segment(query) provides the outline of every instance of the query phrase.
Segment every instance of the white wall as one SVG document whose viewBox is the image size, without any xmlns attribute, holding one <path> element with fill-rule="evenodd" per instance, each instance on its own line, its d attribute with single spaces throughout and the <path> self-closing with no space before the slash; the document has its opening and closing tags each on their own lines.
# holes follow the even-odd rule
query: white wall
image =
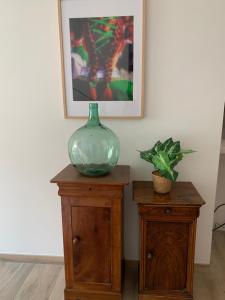
<svg viewBox="0 0 225 300">
<path fill-rule="evenodd" d="M 67 144 L 69 136 L 84 122 L 76 120 L 64 120 L 63 113 L 56 0 L 1 0 L 0 19 L 0 99 L 1 103 L 0 114 L 0 180 L 1 184 L 0 195 L 0 253 L 19 253 L 43 255 L 62 255 L 62 240 L 60 204 L 56 186 L 49 184 L 49 180 L 68 163 Z M 152 145 L 157 140 L 171 136 L 182 141 L 183 146 L 199 150 L 196 154 L 190 156 L 179 165 L 180 180 L 192 180 L 207 202 L 201 213 L 198 228 L 196 262 L 208 264 L 210 255 L 211 235 L 215 197 L 224 98 L 225 66 L 225 0 L 147 0 L 146 49 L 146 79 L 145 118 L 141 120 L 108 120 L 104 122 L 117 133 L 121 141 L 122 149 L 120 163 L 132 165 L 133 179 L 150 179 L 151 167 L 139 159 L 136 149 L 144 149 Z M 137 258 L 138 247 L 136 223 L 136 207 L 130 202 L 126 207 L 126 258 Z"/>
</svg>

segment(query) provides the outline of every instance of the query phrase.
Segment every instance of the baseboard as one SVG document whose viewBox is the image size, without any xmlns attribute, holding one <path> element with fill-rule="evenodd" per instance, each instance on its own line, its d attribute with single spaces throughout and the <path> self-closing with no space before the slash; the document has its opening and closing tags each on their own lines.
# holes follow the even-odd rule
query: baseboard
<svg viewBox="0 0 225 300">
<path fill-rule="evenodd" d="M 64 257 L 62 256 L 50 256 L 34 255 L 16 254 L 1 254 L 0 252 L 0 260 L 10 261 L 15 262 L 37 263 L 50 264 L 63 264 L 64 262 Z"/>
<path fill-rule="evenodd" d="M 137 260 L 123 260 L 125 261 L 125 265 L 129 267 L 137 267 L 139 265 L 139 261 Z"/>
<path fill-rule="evenodd" d="M 0 252 L 0 260 L 10 261 L 15 262 L 37 263 L 50 264 L 63 264 L 64 262 L 64 257 L 62 256 L 47 256 L 35 255 L 15 254 L 1 254 Z M 139 262 L 138 260 L 125 260 L 125 262 L 126 266 L 133 267 L 134 267 L 138 266 Z M 210 265 L 208 264 L 195 264 L 195 266 L 200 267 L 210 267 Z"/>
<path fill-rule="evenodd" d="M 196 268 L 197 267 L 208 268 L 212 265 L 208 264 L 205 264 L 195 263 Z"/>
<path fill-rule="evenodd" d="M 8 254 L 0 253 L 0 260 L 16 262 L 38 263 L 55 264 L 63 264 L 64 262 L 64 257 L 62 256 L 49 256 L 35 255 L 15 254 Z M 125 260 L 125 264 L 130 267 L 134 267 L 138 265 L 139 264 L 138 260 Z"/>
</svg>

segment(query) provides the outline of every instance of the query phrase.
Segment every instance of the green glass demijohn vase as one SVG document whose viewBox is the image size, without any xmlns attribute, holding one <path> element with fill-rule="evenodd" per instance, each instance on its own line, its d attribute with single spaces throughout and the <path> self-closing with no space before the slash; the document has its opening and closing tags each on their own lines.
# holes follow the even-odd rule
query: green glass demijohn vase
<svg viewBox="0 0 225 300">
<path fill-rule="evenodd" d="M 87 122 L 84 126 L 80 128 L 73 134 L 69 140 L 68 146 L 69 156 L 72 163 L 82 175 L 93 177 L 101 176 L 106 174 L 110 172 L 116 165 L 118 161 L 119 157 L 120 149 L 120 145 L 118 137 L 113 133 L 114 132 L 100 123 L 98 112 L 98 103 L 89 103 L 89 117 Z"/>
</svg>

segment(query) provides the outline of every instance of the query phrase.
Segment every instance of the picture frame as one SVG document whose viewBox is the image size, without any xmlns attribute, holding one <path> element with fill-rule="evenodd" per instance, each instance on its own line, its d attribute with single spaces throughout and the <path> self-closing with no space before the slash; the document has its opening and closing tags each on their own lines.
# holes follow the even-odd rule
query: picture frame
<svg viewBox="0 0 225 300">
<path fill-rule="evenodd" d="M 145 8 L 146 0 L 115 0 L 111 1 L 105 0 L 57 0 L 58 7 L 59 29 L 61 60 L 62 82 L 64 113 L 64 118 L 86 118 L 88 115 L 89 102 L 98 102 L 101 118 L 144 118 L 144 44 Z"/>
</svg>

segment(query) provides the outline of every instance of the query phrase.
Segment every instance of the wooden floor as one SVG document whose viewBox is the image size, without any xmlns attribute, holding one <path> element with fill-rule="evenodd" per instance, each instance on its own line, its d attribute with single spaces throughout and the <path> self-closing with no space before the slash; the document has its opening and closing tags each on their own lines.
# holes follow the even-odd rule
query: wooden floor
<svg viewBox="0 0 225 300">
<path fill-rule="evenodd" d="M 63 300 L 64 278 L 64 271 L 62 265 L 44 264 L 18 263 L 0 260 L 0 300 Z M 194 300 L 225 300 L 225 232 L 219 231 L 214 234 L 213 240 L 212 257 L 212 262 L 210 267 L 197 266 L 195 271 L 194 290 Z M 137 266 L 133 264 L 127 266 L 124 295 L 124 300 L 132 300 L 137 299 Z"/>
</svg>

